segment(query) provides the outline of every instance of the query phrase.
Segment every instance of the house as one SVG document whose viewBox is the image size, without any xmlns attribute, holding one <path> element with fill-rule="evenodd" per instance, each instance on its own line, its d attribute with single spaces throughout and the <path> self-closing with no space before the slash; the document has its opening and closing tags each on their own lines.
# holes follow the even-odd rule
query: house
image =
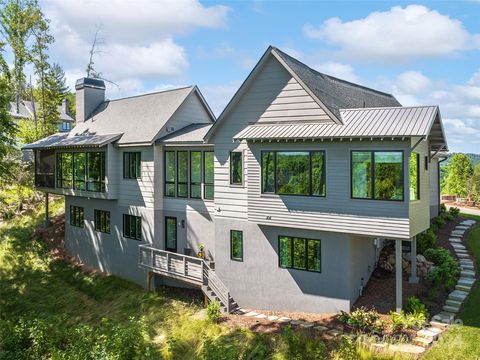
<svg viewBox="0 0 480 360">
<path fill-rule="evenodd" d="M 397 265 L 396 280 L 397 308 L 402 307 L 402 243 L 410 243 L 412 253 L 416 254 L 416 235 L 429 228 L 430 218 L 439 213 L 438 160 L 447 147 L 438 106 L 403 107 L 393 96 L 317 72 L 274 47 L 270 46 L 216 121 L 197 87 L 189 87 L 112 101 L 105 100 L 105 86 L 100 80 L 82 79 L 77 82 L 77 126 L 66 134 L 57 134 L 28 145 L 36 153 L 36 186 L 44 192 L 66 195 L 66 247 L 87 264 L 146 285 L 165 284 L 200 287 L 208 298 L 218 298 L 227 312 L 239 307 L 287 311 L 328 312 L 348 311 L 362 292 L 376 265 L 377 258 L 385 240 L 395 240 Z M 416 257 L 412 256 L 411 282 L 416 282 Z"/>
<path fill-rule="evenodd" d="M 34 120 L 36 112 L 38 112 L 39 106 L 36 102 L 32 101 L 18 99 L 14 102 L 10 102 L 9 107 L 9 115 L 13 117 L 14 120 Z M 75 121 L 70 114 L 68 108 L 68 100 L 64 99 L 61 105 L 58 106 L 59 119 L 58 128 L 58 132 L 67 132 L 71 130 Z"/>
</svg>

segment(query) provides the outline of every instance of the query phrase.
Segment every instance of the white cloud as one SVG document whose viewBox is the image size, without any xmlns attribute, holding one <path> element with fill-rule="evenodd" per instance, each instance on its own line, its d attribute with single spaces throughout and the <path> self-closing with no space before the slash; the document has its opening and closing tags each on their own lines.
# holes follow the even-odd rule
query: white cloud
<svg viewBox="0 0 480 360">
<path fill-rule="evenodd" d="M 377 61 L 402 61 L 410 58 L 423 57 L 448 56 L 458 52 L 480 47 L 480 36 L 476 34 L 471 34 L 467 31 L 459 20 L 453 19 L 436 11 L 420 5 L 409 5 L 404 8 L 397 6 L 385 12 L 373 12 L 364 18 L 345 22 L 336 17 L 327 20 L 317 28 L 309 24 L 304 26 L 304 34 L 310 38 L 321 39 L 340 47 L 343 55 Z"/>
<path fill-rule="evenodd" d="M 317 65 L 313 67 L 317 71 L 345 80 L 352 82 L 359 83 L 359 78 L 354 72 L 353 67 L 349 64 L 340 63 L 336 62 L 325 62 Z"/>
<path fill-rule="evenodd" d="M 418 94 L 428 89 L 431 84 L 430 79 L 421 73 L 417 71 L 408 71 L 398 75 L 397 80 L 396 81 L 401 90 L 408 93 Z"/>
</svg>

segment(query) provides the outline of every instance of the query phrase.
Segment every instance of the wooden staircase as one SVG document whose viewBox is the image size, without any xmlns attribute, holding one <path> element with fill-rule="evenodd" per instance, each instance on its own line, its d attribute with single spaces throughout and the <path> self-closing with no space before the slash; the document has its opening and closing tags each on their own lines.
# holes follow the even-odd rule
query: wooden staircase
<svg viewBox="0 0 480 360">
<path fill-rule="evenodd" d="M 139 245 L 139 266 L 148 270 L 150 279 L 153 274 L 159 274 L 166 277 L 186 282 L 193 285 L 198 286 L 209 300 L 216 300 L 220 302 L 223 313 L 230 313 L 235 312 L 239 308 L 237 303 L 232 298 L 227 288 L 215 272 L 206 261 L 200 258 L 184 255 L 159 249 L 146 245 Z"/>
</svg>

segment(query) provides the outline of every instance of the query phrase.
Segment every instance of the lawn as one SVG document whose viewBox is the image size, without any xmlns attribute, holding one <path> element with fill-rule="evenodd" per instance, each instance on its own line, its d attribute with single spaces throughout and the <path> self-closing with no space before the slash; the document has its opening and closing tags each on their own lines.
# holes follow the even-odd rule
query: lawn
<svg viewBox="0 0 480 360">
<path fill-rule="evenodd" d="M 0 231 L 0 359 L 223 359 L 322 359 L 326 358 L 349 359 L 373 359 L 372 353 L 357 348 L 349 341 L 343 340 L 327 345 L 309 332 L 297 332 L 287 328 L 279 334 L 260 334 L 244 329 L 213 323 L 202 315 L 202 304 L 194 302 L 182 292 L 170 289 L 147 293 L 140 287 L 117 277 L 83 273 L 80 269 L 52 257 L 43 242 L 34 236 L 34 230 L 41 222 L 43 215 L 38 211 L 33 211 L 29 214 L 15 217 L 2 225 Z M 58 214 L 62 211 L 63 202 L 53 202 L 51 211 Z"/>
<path fill-rule="evenodd" d="M 450 360 L 459 359 L 480 359 L 480 288 L 478 280 L 465 304 L 464 308 L 458 318 L 462 320 L 463 325 L 455 326 L 451 327 L 447 334 L 426 354 L 425 359 L 446 359 Z M 480 267 L 480 216 L 462 214 L 462 216 L 476 220 L 479 224 L 469 233 L 467 240 L 467 245 L 469 250 L 474 256 L 476 260 L 477 272 Z"/>
</svg>

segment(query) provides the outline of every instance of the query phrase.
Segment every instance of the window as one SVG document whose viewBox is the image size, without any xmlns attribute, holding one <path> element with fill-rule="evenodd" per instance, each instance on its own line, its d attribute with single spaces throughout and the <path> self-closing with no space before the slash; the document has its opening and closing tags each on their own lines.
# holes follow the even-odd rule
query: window
<svg viewBox="0 0 480 360">
<path fill-rule="evenodd" d="M 65 121 L 63 121 L 61 127 L 62 131 L 67 131 L 71 130 L 71 122 Z"/>
<path fill-rule="evenodd" d="M 243 232 L 238 230 L 231 230 L 230 233 L 230 239 L 231 255 L 231 259 L 237 261 L 243 261 Z"/>
<path fill-rule="evenodd" d="M 420 154 L 412 152 L 410 156 L 409 169 L 409 178 L 410 200 L 419 200 L 420 196 L 419 197 L 420 185 Z"/>
<path fill-rule="evenodd" d="M 403 201 L 403 152 L 399 151 L 352 151 L 351 156 L 351 194 L 352 198 L 359 199 L 394 200 L 399 201 Z"/>
<path fill-rule="evenodd" d="M 243 153 L 238 151 L 234 152 L 230 152 L 230 184 L 235 185 L 241 185 L 243 182 Z"/>
<path fill-rule="evenodd" d="M 201 157 L 202 155 L 201 151 L 191 151 L 190 154 L 190 198 L 201 198 Z"/>
<path fill-rule="evenodd" d="M 178 151 L 177 154 L 177 196 L 180 197 L 184 197 L 184 198 L 188 197 L 188 151 Z"/>
<path fill-rule="evenodd" d="M 274 193 L 284 195 L 326 196 L 325 165 L 325 155 L 324 151 L 267 151 L 262 153 L 262 193 Z"/>
<path fill-rule="evenodd" d="M 82 152 L 77 152 L 79 153 L 73 153 L 74 171 L 74 188 L 78 190 L 86 190 L 86 183 L 85 179 L 86 175 L 86 154 Z"/>
<path fill-rule="evenodd" d="M 74 205 L 70 206 L 70 225 L 78 227 L 84 227 L 84 211 L 83 207 L 73 206 Z"/>
<path fill-rule="evenodd" d="M 123 161 L 124 165 L 123 170 L 123 179 L 136 179 L 141 178 L 141 152 L 125 152 L 123 155 Z"/>
<path fill-rule="evenodd" d="M 110 212 L 108 211 L 94 209 L 94 222 L 95 230 L 101 232 L 110 234 Z"/>
<path fill-rule="evenodd" d="M 214 153 L 210 151 L 204 153 L 204 199 L 214 199 Z"/>
<path fill-rule="evenodd" d="M 123 236 L 127 238 L 138 240 L 141 240 L 141 217 L 125 214 L 123 216 Z"/>
<path fill-rule="evenodd" d="M 60 188 L 69 189 L 73 188 L 73 157 L 72 153 L 57 153 L 57 187 Z"/>
<path fill-rule="evenodd" d="M 424 158 L 424 163 L 425 171 L 428 171 L 429 165 L 429 158 L 430 157 L 426 156 Z"/>
<path fill-rule="evenodd" d="M 165 217 L 165 249 L 168 251 L 176 252 L 177 250 L 177 218 L 173 217 Z"/>
<path fill-rule="evenodd" d="M 175 151 L 166 151 L 165 154 L 165 196 L 170 197 L 175 197 L 175 175 L 176 171 L 175 162 Z"/>
<path fill-rule="evenodd" d="M 321 272 L 321 241 L 319 240 L 285 236 L 279 236 L 279 266 L 283 268 L 288 268 L 318 272 Z"/>
<path fill-rule="evenodd" d="M 105 152 L 86 152 L 87 160 L 87 187 L 86 187 L 88 191 L 103 192 L 105 191 Z"/>
</svg>

